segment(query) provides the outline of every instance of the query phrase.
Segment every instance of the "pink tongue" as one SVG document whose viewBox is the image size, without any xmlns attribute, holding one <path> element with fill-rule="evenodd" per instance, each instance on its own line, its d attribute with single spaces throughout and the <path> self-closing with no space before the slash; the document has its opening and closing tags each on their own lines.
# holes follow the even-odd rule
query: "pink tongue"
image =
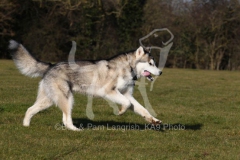
<svg viewBox="0 0 240 160">
<path fill-rule="evenodd" d="M 146 71 L 144 71 L 143 74 L 143 76 L 147 76 L 146 77 L 151 75 L 150 72 Z"/>
</svg>

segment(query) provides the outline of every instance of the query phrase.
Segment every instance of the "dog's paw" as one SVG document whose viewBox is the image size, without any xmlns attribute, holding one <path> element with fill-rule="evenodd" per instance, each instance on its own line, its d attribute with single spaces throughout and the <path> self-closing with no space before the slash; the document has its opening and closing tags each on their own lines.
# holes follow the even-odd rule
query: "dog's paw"
<svg viewBox="0 0 240 160">
<path fill-rule="evenodd" d="M 122 115 L 126 112 L 124 111 L 122 111 L 122 110 L 118 112 L 118 115 Z"/>
<path fill-rule="evenodd" d="M 30 125 L 30 121 L 24 119 L 23 124 L 24 127 L 29 127 Z"/>
<path fill-rule="evenodd" d="M 147 121 L 152 124 L 157 125 L 161 124 L 163 122 L 153 117 L 148 117 L 150 118 L 144 117 L 146 120 Z"/>
<path fill-rule="evenodd" d="M 163 122 L 155 118 L 153 118 L 151 123 L 154 125 L 158 125 L 162 123 Z"/>
<path fill-rule="evenodd" d="M 127 108 L 123 107 L 122 107 L 120 111 L 119 110 L 118 115 L 122 115 L 126 112 Z"/>
</svg>

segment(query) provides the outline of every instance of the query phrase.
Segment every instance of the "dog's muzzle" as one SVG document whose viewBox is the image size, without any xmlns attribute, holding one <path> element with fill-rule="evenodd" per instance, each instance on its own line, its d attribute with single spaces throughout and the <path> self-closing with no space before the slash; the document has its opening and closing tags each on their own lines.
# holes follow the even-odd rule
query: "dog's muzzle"
<svg viewBox="0 0 240 160">
<path fill-rule="evenodd" d="M 149 81 L 153 81 L 155 79 L 151 76 L 150 72 L 148 76 L 146 76 Z M 159 71 L 159 72 L 158 76 L 162 75 L 162 71 Z M 148 72 L 148 71 L 147 70 L 147 72 Z"/>
</svg>

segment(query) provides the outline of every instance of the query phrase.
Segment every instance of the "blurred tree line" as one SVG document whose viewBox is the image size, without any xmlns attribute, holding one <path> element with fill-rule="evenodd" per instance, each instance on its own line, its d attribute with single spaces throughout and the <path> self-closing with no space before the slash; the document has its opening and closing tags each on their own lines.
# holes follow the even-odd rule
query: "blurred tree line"
<svg viewBox="0 0 240 160">
<path fill-rule="evenodd" d="M 71 45 L 70 41 L 74 40 L 78 43 L 76 55 L 76 59 L 80 60 L 85 59 L 95 59 L 108 58 L 118 53 L 133 49 L 139 46 L 138 40 L 156 28 L 168 28 L 174 35 L 174 44 L 170 51 L 166 67 L 207 69 L 216 70 L 240 70 L 240 4 L 239 0 L 1 0 L 0 5 L 0 58 L 10 58 L 7 48 L 9 39 L 14 39 L 22 43 L 38 58 L 42 60 L 53 61 L 67 60 Z M 169 38 L 168 34 L 163 34 L 159 43 L 166 42 Z"/>
</svg>

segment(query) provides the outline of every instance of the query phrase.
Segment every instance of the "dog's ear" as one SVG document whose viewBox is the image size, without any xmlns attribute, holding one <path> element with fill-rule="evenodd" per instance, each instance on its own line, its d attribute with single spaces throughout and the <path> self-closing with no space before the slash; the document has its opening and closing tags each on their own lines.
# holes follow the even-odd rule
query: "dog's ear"
<svg viewBox="0 0 240 160">
<path fill-rule="evenodd" d="M 149 54 L 151 53 L 151 47 L 148 47 L 144 48 L 144 51 Z"/>
<path fill-rule="evenodd" d="M 136 51 L 136 58 L 139 59 L 144 55 L 144 51 L 142 46 L 140 46 Z"/>
</svg>

